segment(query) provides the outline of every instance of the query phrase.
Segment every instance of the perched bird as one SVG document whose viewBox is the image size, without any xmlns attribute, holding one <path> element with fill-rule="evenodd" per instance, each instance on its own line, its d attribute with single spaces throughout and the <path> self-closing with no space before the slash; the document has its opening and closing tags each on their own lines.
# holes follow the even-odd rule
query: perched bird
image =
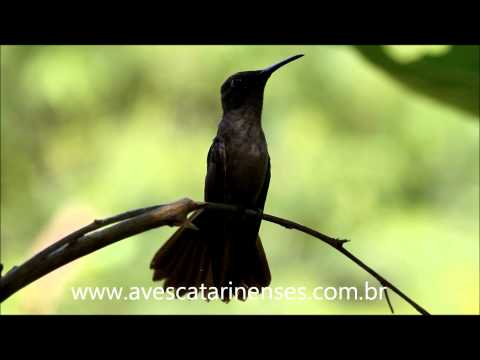
<svg viewBox="0 0 480 360">
<path fill-rule="evenodd" d="M 153 281 L 166 279 L 164 288 L 194 287 L 198 288 L 202 285 L 208 288 L 239 288 L 248 289 L 254 287 L 260 290 L 270 284 L 271 276 L 265 253 L 258 235 L 261 220 L 244 214 L 241 210 L 237 212 L 223 212 L 211 210 L 200 210 L 193 214 L 190 219 L 194 226 L 181 226 L 155 254 L 150 267 L 154 270 Z M 268 79 L 279 68 L 303 56 L 295 55 L 262 70 L 238 72 L 227 79 L 221 87 L 221 97 L 223 116 L 219 124 L 217 134 L 208 152 L 204 195 L 205 201 L 236 205 L 240 209 L 252 209 L 263 211 L 270 180 L 270 159 L 261 122 L 264 89 Z M 238 292 L 238 298 L 242 300 L 246 298 L 245 292 Z M 225 291 L 223 301 L 228 302 L 231 296 Z M 182 288 L 180 296 L 187 291 Z"/>
</svg>

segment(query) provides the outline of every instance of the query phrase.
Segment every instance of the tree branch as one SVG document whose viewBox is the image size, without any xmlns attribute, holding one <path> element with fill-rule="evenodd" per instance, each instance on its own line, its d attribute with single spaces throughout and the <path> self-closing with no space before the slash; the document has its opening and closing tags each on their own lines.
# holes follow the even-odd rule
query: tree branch
<svg viewBox="0 0 480 360">
<path fill-rule="evenodd" d="M 109 218 L 94 221 L 90 224 L 68 235 L 45 249 L 18 267 L 15 266 L 0 279 L 0 302 L 2 302 L 13 294 L 29 284 L 58 268 L 81 257 L 121 240 L 157 227 L 166 226 L 182 226 L 195 227 L 188 219 L 188 215 L 193 211 L 206 209 L 220 211 L 239 211 L 238 207 L 232 205 L 206 202 L 196 202 L 187 198 L 169 204 L 159 205 L 125 212 Z M 266 221 L 278 224 L 288 229 L 293 229 L 303 232 L 321 240 L 336 249 L 374 277 L 381 285 L 390 289 L 406 301 L 420 313 L 426 315 L 430 314 L 383 277 L 342 246 L 349 240 L 333 238 L 305 226 L 292 221 L 249 209 L 243 211 L 248 215 L 258 217 Z"/>
</svg>

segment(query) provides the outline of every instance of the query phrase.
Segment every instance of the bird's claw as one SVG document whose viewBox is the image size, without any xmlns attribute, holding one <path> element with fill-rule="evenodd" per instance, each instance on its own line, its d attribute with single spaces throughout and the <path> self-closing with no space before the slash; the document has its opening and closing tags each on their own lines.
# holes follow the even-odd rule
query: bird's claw
<svg viewBox="0 0 480 360">
<path fill-rule="evenodd" d="M 190 229 L 195 231 L 199 231 L 199 228 L 189 220 L 186 220 L 183 225 L 184 228 Z"/>
</svg>

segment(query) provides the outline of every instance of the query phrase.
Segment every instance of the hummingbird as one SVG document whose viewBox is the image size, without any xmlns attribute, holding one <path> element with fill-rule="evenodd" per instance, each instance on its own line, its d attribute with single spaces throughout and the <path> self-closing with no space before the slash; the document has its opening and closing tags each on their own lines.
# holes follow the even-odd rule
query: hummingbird
<svg viewBox="0 0 480 360">
<path fill-rule="evenodd" d="M 151 262 L 150 268 L 154 270 L 153 281 L 165 280 L 164 288 L 170 287 L 179 290 L 179 296 L 184 295 L 189 288 L 215 288 L 217 292 L 224 288 L 244 290 L 234 292 L 239 300 L 246 300 L 249 288 L 256 288 L 258 292 L 270 285 L 271 275 L 267 259 L 259 235 L 261 219 L 246 215 L 241 209 L 251 209 L 263 212 L 270 182 L 271 172 L 270 158 L 261 121 L 265 86 L 271 75 L 285 65 L 303 56 L 299 53 L 264 69 L 238 72 L 228 77 L 221 86 L 221 101 L 223 113 L 218 129 L 207 155 L 207 170 L 204 189 L 204 198 L 206 202 L 224 203 L 237 206 L 238 212 L 224 212 L 204 209 L 196 211 L 189 219 L 189 226 L 181 226 L 157 252 Z M 228 302 L 233 292 L 222 291 L 221 301 Z"/>
</svg>

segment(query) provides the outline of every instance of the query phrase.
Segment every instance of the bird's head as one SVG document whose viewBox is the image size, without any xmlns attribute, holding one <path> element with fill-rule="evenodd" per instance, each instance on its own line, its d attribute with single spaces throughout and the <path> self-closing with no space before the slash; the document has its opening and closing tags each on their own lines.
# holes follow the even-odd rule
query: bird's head
<svg viewBox="0 0 480 360">
<path fill-rule="evenodd" d="M 263 93 L 265 85 L 271 74 L 281 67 L 303 56 L 303 54 L 299 54 L 288 58 L 280 62 L 261 70 L 239 72 L 231 76 L 225 81 L 221 87 L 221 93 L 222 105 L 224 112 L 226 112 L 246 106 L 257 106 L 261 107 L 263 99 Z"/>
</svg>

